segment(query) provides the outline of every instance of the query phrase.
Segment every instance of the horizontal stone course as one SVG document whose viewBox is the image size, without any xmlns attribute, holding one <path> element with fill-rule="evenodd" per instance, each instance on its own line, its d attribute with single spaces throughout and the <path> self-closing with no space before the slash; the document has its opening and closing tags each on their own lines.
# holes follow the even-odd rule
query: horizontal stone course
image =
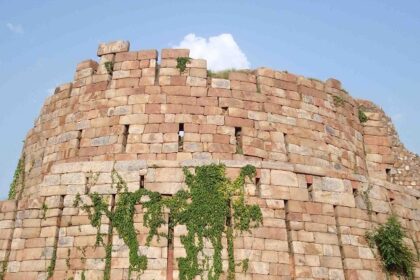
<svg viewBox="0 0 420 280">
<path fill-rule="evenodd" d="M 112 185 L 111 174 L 114 169 L 126 180 L 128 189 L 133 192 L 142 186 L 169 196 L 186 187 L 182 168 L 214 163 L 224 163 L 230 177 L 236 176 L 240 168 L 250 163 L 257 168 L 257 180 L 246 184 L 247 200 L 258 203 L 263 211 L 263 226 L 239 238 L 235 244 L 235 255 L 240 259 L 249 258 L 249 271 L 245 277 L 238 267 L 237 279 L 315 279 L 384 279 L 377 261 L 364 240 L 365 231 L 384 221 L 393 208 L 402 221 L 403 226 L 414 236 L 414 242 L 419 242 L 419 193 L 418 188 L 420 164 L 418 158 L 403 147 L 389 119 L 380 108 L 367 101 L 353 99 L 344 89 L 340 81 L 330 77 L 326 82 L 266 68 L 230 72 L 227 79 L 216 78 L 207 73 L 207 61 L 191 58 L 182 74 L 178 66 L 177 58 L 191 55 L 188 49 L 163 49 L 159 65 L 157 50 L 129 51 L 129 43 L 124 40 L 101 44 L 98 49 L 99 62 L 87 59 L 77 65 L 74 81 L 57 87 L 53 96 L 48 98 L 25 142 L 25 185 L 17 188 L 19 201 L 0 201 L 0 227 L 4 233 L 0 238 L 0 262 L 8 258 L 6 279 L 43 279 L 56 242 L 58 248 L 54 279 L 80 279 L 83 270 L 87 279 L 102 279 L 104 266 L 104 247 L 95 248 L 96 232 L 89 222 L 88 213 L 72 204 L 78 193 L 86 203 L 88 192 L 95 192 L 109 199 L 115 194 L 118 200 L 117 190 Z M 145 246 L 145 237 L 139 233 L 140 248 L 149 258 L 150 265 L 141 279 L 166 279 L 168 247 L 166 239 L 153 240 L 151 247 Z M 112 256 L 112 279 L 121 279 L 128 274 L 128 250 L 114 230 Z M 185 255 L 179 239 L 185 230 L 177 229 L 174 240 L 175 280 L 177 276 L 177 257 Z M 141 207 L 137 207 L 134 226 L 142 233 L 148 230 L 143 224 Z M 368 215 L 366 203 L 360 195 L 368 186 L 373 215 Z M 361 123 L 359 119 L 359 110 L 364 111 L 368 121 Z M 100 231 L 107 234 L 109 221 L 105 219 Z M 86 261 L 82 262 L 82 247 L 86 255 Z M 226 267 L 226 251 L 222 259 Z M 30 267 L 29 260 L 38 260 Z"/>
</svg>

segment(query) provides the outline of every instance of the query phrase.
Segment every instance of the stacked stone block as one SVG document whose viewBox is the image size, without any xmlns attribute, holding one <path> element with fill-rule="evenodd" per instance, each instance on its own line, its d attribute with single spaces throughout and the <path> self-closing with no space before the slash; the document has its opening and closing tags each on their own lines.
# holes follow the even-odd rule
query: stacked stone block
<svg viewBox="0 0 420 280">
<path fill-rule="evenodd" d="M 45 199 L 42 197 L 31 199 L 24 199 L 19 201 L 13 233 L 13 239 L 11 245 L 7 266 L 7 271 L 11 273 L 6 275 L 6 279 L 38 279 L 38 277 L 46 277 L 49 266 L 55 250 L 61 216 L 62 202 L 60 196 L 52 196 Z"/>
<path fill-rule="evenodd" d="M 246 184 L 247 200 L 260 206 L 263 214 L 263 225 L 235 239 L 235 261 L 249 258 L 249 269 L 246 274 L 237 266 L 236 279 L 262 280 L 287 279 L 385 279 L 381 266 L 365 239 L 366 232 L 385 222 L 391 211 L 397 215 L 408 234 L 405 241 L 415 253 L 420 246 L 420 195 L 418 187 L 420 161 L 400 143 L 395 130 L 384 112 L 370 102 L 352 99 L 335 78 L 322 81 L 264 68 L 230 72 L 228 79 L 215 78 L 208 74 L 205 59 L 190 59 L 184 71 L 179 70 L 177 59 L 189 57 L 189 49 L 163 49 L 159 58 L 156 50 L 129 51 L 129 42 L 118 41 L 98 46 L 99 61 L 87 60 L 78 64 L 73 82 L 59 86 L 46 101 L 34 126 L 29 132 L 24 146 L 25 166 L 23 187 L 18 189 L 18 200 L 0 202 L 0 260 L 4 265 L 4 279 L 47 279 L 49 265 L 55 260 L 52 279 L 102 279 L 105 266 L 105 247 L 96 245 L 96 229 L 91 226 L 87 211 L 73 204 L 78 193 L 83 202 L 89 204 L 88 193 L 98 193 L 108 201 L 111 211 L 120 197 L 112 184 L 111 175 L 114 169 L 125 179 L 129 192 L 144 188 L 169 196 L 186 187 L 182 168 L 214 163 L 225 163 L 229 177 L 236 177 L 241 167 L 252 163 L 257 169 L 257 180 Z M 144 212 L 140 203 L 135 208 L 134 225 L 138 233 L 139 251 L 148 257 L 149 265 L 141 279 L 179 279 L 177 258 L 186 255 L 179 238 L 186 232 L 182 225 L 174 228 L 174 239 L 171 243 L 163 237 L 146 246 L 147 229 L 142 222 Z M 128 279 L 129 250 L 107 218 L 103 217 L 100 231 L 104 236 L 104 242 L 111 245 L 111 279 Z M 357 116 L 359 108 L 365 111 L 369 121 L 362 124 Z M 223 268 L 227 268 L 228 255 L 223 251 Z M 367 190 L 370 206 L 360 194 Z M 420 279 L 420 268 L 417 262 L 416 277 Z M 172 230 L 165 226 L 159 232 L 166 233 Z M 170 213 L 165 213 L 166 222 L 170 219 Z"/>
<path fill-rule="evenodd" d="M 177 67 L 177 57 L 189 57 L 189 49 L 163 49 L 159 65 L 157 50 L 130 51 L 128 42 L 114 42 L 102 45 L 98 48 L 99 62 L 87 60 L 78 64 L 74 82 L 57 87 L 54 95 L 47 100 L 33 129 L 29 132 L 25 147 L 25 154 L 28 158 L 26 171 L 28 180 L 25 194 L 37 193 L 33 186 L 40 183 L 44 175 L 48 173 L 52 162 L 67 162 L 91 160 L 133 160 L 137 159 L 160 160 L 209 159 L 267 160 L 315 165 L 338 172 L 343 171 L 365 175 L 366 170 L 363 144 L 362 129 L 357 117 L 357 103 L 341 88 L 341 84 L 333 79 L 323 82 L 265 68 L 249 71 L 230 72 L 229 79 L 207 77 L 206 60 L 192 58 L 182 73 Z M 178 141 L 181 125 L 183 130 L 182 146 Z M 240 134 L 241 147 L 238 151 L 238 130 Z M 336 98 L 343 101 L 337 104 Z"/>
</svg>

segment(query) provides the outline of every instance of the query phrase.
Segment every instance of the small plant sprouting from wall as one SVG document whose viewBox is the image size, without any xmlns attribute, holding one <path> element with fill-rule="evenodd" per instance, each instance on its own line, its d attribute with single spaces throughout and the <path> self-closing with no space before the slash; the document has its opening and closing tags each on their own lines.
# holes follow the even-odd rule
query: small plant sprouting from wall
<svg viewBox="0 0 420 280">
<path fill-rule="evenodd" d="M 364 123 L 368 121 L 368 117 L 366 115 L 364 111 L 364 108 L 363 107 L 359 107 L 358 110 L 358 116 L 360 123 Z"/>
<path fill-rule="evenodd" d="M 389 274 L 395 274 L 407 279 L 414 279 L 414 255 L 404 242 L 404 238 L 406 235 L 395 215 L 391 215 L 388 219 L 386 224 L 381 225 L 380 227 L 367 233 L 366 236 L 368 242 L 371 247 L 375 247 L 378 249 L 385 271 Z"/>
<path fill-rule="evenodd" d="M 108 61 L 104 63 L 105 68 L 108 74 L 112 74 L 113 72 L 114 63 L 112 61 Z"/>
<path fill-rule="evenodd" d="M 186 65 L 191 61 L 191 58 L 189 57 L 179 57 L 175 60 L 177 60 L 177 64 L 176 68 L 178 68 L 182 74 L 186 69 Z"/>
<path fill-rule="evenodd" d="M 340 96 L 333 96 L 333 100 L 334 104 L 336 107 L 340 107 L 344 106 L 344 99 Z"/>
<path fill-rule="evenodd" d="M 22 191 L 23 190 L 24 182 L 25 154 L 23 154 L 19 160 L 16 168 L 14 173 L 13 180 L 10 186 L 8 197 L 8 199 L 15 199 L 17 195 L 18 188 L 20 187 L 20 191 Z"/>
<path fill-rule="evenodd" d="M 223 240 L 226 236 L 228 255 L 228 279 L 235 279 L 235 266 L 241 266 L 244 273 L 248 270 L 249 262 L 248 258 L 235 264 L 234 251 L 234 238 L 241 233 L 259 226 L 262 222 L 262 212 L 258 205 L 250 205 L 246 203 L 244 186 L 246 178 L 252 179 L 256 174 L 255 167 L 248 165 L 242 168 L 239 176 L 233 181 L 226 177 L 224 165 L 211 165 L 196 167 L 193 175 L 187 168 L 183 168 L 186 179 L 187 189 L 179 191 L 171 197 L 164 197 L 159 193 L 142 188 L 134 192 L 128 192 L 127 185 L 119 174 L 114 170 L 112 174 L 112 186 L 116 188 L 119 195 L 114 211 L 109 210 L 108 204 L 98 193 L 88 194 L 93 204 L 81 206 L 87 212 L 92 225 L 97 228 L 97 244 L 105 246 L 107 251 L 112 249 L 109 245 L 105 245 L 100 231 L 102 216 L 108 216 L 111 226 L 117 230 L 120 237 L 129 248 L 129 275 L 133 271 L 141 273 L 147 268 L 147 258 L 138 252 L 137 232 L 134 227 L 135 204 L 141 203 L 144 211 L 143 222 L 149 230 L 146 240 L 147 247 L 154 237 L 174 238 L 159 232 L 159 228 L 166 224 L 165 209 L 169 210 L 171 217 L 168 226 L 173 228 L 177 225 L 184 225 L 187 229 L 187 234 L 181 237 L 181 242 L 186 251 L 186 256 L 178 259 L 181 280 L 191 280 L 199 276 L 215 280 L 219 279 L 222 273 L 222 260 Z M 205 245 L 208 241 L 212 246 L 213 252 L 212 256 L 206 255 Z M 75 200 L 74 207 L 81 203 L 81 198 L 79 194 Z M 104 279 L 109 279 L 109 272 L 104 271 Z"/>
<path fill-rule="evenodd" d="M 42 205 L 41 209 L 42 211 L 41 213 L 43 221 L 44 220 L 46 220 L 46 214 L 48 210 L 48 205 L 44 202 Z"/>
</svg>

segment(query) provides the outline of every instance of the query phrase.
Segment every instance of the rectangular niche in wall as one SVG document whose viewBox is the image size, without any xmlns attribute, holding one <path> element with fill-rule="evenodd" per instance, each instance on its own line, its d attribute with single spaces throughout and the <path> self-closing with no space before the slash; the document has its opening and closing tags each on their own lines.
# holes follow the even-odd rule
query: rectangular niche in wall
<svg viewBox="0 0 420 280">
<path fill-rule="evenodd" d="M 235 129 L 236 151 L 237 154 L 243 154 L 242 137 L 242 128 L 240 127 L 235 127 Z"/>
<path fill-rule="evenodd" d="M 128 139 L 129 131 L 129 125 L 124 125 L 123 135 L 122 144 L 123 148 L 123 152 L 126 152 L 127 143 Z"/>
<path fill-rule="evenodd" d="M 178 138 L 178 151 L 181 152 L 183 151 L 183 145 L 185 132 L 184 129 L 184 123 L 179 123 Z"/>
</svg>

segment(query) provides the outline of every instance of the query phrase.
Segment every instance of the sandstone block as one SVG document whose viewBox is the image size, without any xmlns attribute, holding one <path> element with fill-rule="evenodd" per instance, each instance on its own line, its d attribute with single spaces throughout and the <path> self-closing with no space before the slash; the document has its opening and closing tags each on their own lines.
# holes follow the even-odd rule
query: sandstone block
<svg viewBox="0 0 420 280">
<path fill-rule="evenodd" d="M 277 170 L 272 170 L 271 173 L 271 184 L 276 185 L 287 186 L 298 187 L 298 182 L 296 174 L 292 172 Z"/>
<path fill-rule="evenodd" d="M 102 43 L 100 44 L 98 48 L 97 55 L 100 56 L 108 54 L 124 52 L 127 52 L 129 49 L 130 43 L 127 41 L 112 41 L 114 42 Z"/>
<path fill-rule="evenodd" d="M 86 184 L 86 175 L 83 173 L 67 173 L 69 174 L 65 174 L 61 175 L 61 184 L 66 185 L 82 185 Z"/>
<path fill-rule="evenodd" d="M 189 54 L 190 50 L 188 49 L 163 49 L 161 54 L 161 58 L 164 59 L 175 59 L 179 57 L 189 57 Z"/>
<path fill-rule="evenodd" d="M 230 89 L 230 80 L 222 79 L 212 78 L 211 83 L 211 87 L 214 88 Z"/>
<path fill-rule="evenodd" d="M 138 55 L 137 59 L 141 60 L 145 60 L 156 59 L 158 54 L 157 50 L 153 49 L 154 50 L 142 50 L 137 52 L 138 54 Z"/>
</svg>

